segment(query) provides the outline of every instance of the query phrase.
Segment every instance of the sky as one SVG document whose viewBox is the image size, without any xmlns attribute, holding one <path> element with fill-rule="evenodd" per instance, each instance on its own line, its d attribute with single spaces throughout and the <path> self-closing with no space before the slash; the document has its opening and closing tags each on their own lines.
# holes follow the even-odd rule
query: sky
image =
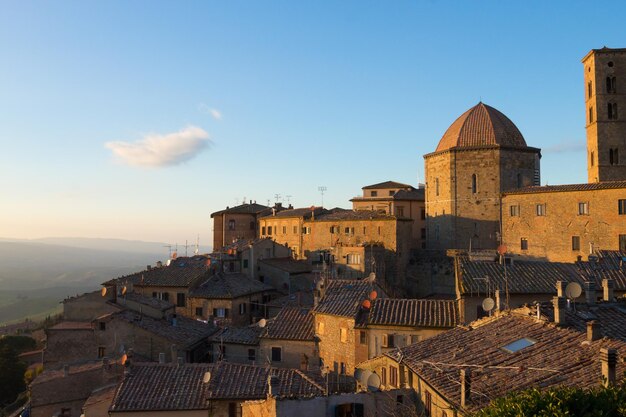
<svg viewBox="0 0 626 417">
<path fill-rule="evenodd" d="M 363 186 L 389 180 L 415 185 L 423 180 L 424 154 L 434 151 L 443 133 L 458 116 L 481 100 L 506 114 L 519 127 L 529 146 L 542 148 L 542 185 L 586 182 L 583 70 L 580 60 L 591 48 L 626 47 L 626 2 L 550 1 L 166 1 L 124 1 L 2 1 L 0 9 L 0 238 L 101 237 L 177 243 L 213 241 L 210 213 L 251 200 L 261 203 L 280 201 L 300 207 L 323 204 L 319 187 L 324 186 L 323 206 L 349 208 Z"/>
</svg>

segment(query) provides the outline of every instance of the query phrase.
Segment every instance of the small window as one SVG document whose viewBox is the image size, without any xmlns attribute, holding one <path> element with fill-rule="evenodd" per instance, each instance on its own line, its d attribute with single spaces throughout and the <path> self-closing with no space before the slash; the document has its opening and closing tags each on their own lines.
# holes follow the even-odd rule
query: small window
<svg viewBox="0 0 626 417">
<path fill-rule="evenodd" d="M 213 311 L 213 316 L 219 318 L 224 318 L 228 317 L 228 309 L 222 308 L 214 308 Z"/>
<path fill-rule="evenodd" d="M 282 226 L 282 234 L 287 234 L 287 228 L 286 226 Z"/>
<path fill-rule="evenodd" d="M 591 151 L 590 154 L 590 165 L 593 167 L 595 163 L 595 156 L 593 151 Z"/>
<path fill-rule="evenodd" d="M 345 227 L 344 232 L 345 235 L 350 235 L 350 227 Z"/>
<path fill-rule="evenodd" d="M 241 417 L 242 413 L 242 406 L 239 404 L 235 402 L 232 402 L 228 403 L 228 417 Z"/>
<path fill-rule="evenodd" d="M 618 148 L 614 148 L 609 150 L 609 161 L 610 165 L 618 165 L 619 163 L 619 155 Z"/>
<path fill-rule="evenodd" d="M 378 235 L 382 234 L 381 233 L 381 228 L 382 227 L 378 226 L 377 231 Z"/>
<path fill-rule="evenodd" d="M 424 208 L 423 207 L 420 211 L 421 220 L 425 220 L 426 218 L 426 209 Z"/>
<path fill-rule="evenodd" d="M 169 293 L 167 292 L 163 292 L 165 293 L 160 293 L 160 299 L 165 301 L 169 301 Z"/>
<path fill-rule="evenodd" d="M 588 98 L 590 99 L 592 96 L 592 81 L 589 81 L 588 84 Z"/>
<path fill-rule="evenodd" d="M 103 321 L 99 322 L 99 330 L 101 331 L 105 331 L 106 329 L 106 322 L 101 322 Z"/>
<path fill-rule="evenodd" d="M 324 335 L 325 325 L 325 323 L 321 321 L 319 323 L 318 321 L 317 331 L 318 335 Z"/>
<path fill-rule="evenodd" d="M 185 307 L 186 305 L 186 298 L 185 293 L 177 293 L 177 306 L 180 307 Z"/>
<path fill-rule="evenodd" d="M 477 178 L 476 174 L 473 174 L 471 180 L 471 185 L 472 193 L 475 194 L 477 193 Z"/>
<path fill-rule="evenodd" d="M 618 200 L 618 214 L 621 215 L 626 215 L 626 199 L 622 199 Z"/>
<path fill-rule="evenodd" d="M 520 206 L 518 205 L 511 205 L 510 208 L 510 216 L 513 217 L 518 217 L 520 214 Z"/>
<path fill-rule="evenodd" d="M 243 315 L 246 314 L 247 306 L 247 304 L 246 303 L 243 303 L 239 304 L 239 315 Z"/>
<path fill-rule="evenodd" d="M 272 226 L 268 226 L 267 229 L 267 233 L 268 235 L 272 235 Z"/>
<path fill-rule="evenodd" d="M 523 338 L 515 341 L 500 348 L 510 353 L 514 353 L 519 351 L 527 347 L 534 345 L 537 342 L 533 340 L 528 338 Z"/>
<path fill-rule="evenodd" d="M 343 343 L 347 343 L 348 339 L 348 332 L 347 328 L 340 328 L 340 341 Z"/>
<path fill-rule="evenodd" d="M 195 310 L 195 315 L 198 317 L 203 317 L 203 308 L 201 307 L 196 307 Z"/>
<path fill-rule="evenodd" d="M 521 238 L 521 250 L 528 250 L 528 242 L 526 238 Z"/>
<path fill-rule="evenodd" d="M 617 120 L 618 118 L 617 107 L 617 103 L 608 103 L 607 106 L 607 116 L 609 120 Z"/>
<path fill-rule="evenodd" d="M 293 226 L 293 234 L 297 234 L 298 226 Z"/>
<path fill-rule="evenodd" d="M 580 237 L 578 236 L 572 236 L 572 250 L 575 251 L 579 251 L 580 249 Z"/>
<path fill-rule="evenodd" d="M 232 219 L 228 221 L 228 228 L 230 231 L 234 231 L 236 227 L 235 222 L 236 221 Z"/>
<path fill-rule="evenodd" d="M 101 346 L 99 347 L 98 348 L 98 358 L 103 358 L 105 355 L 105 351 L 106 353 L 105 347 Z"/>
<path fill-rule="evenodd" d="M 578 205 L 578 215 L 589 215 L 589 203 L 587 202 L 579 202 Z"/>
<path fill-rule="evenodd" d="M 439 196 L 439 180 L 437 177 L 435 180 L 435 195 L 438 196 Z"/>
<path fill-rule="evenodd" d="M 335 234 L 335 226 L 330 226 L 330 234 Z"/>
<path fill-rule="evenodd" d="M 390 334 L 383 334 L 383 338 L 382 343 L 383 343 L 383 347 L 387 347 L 391 348 L 394 347 L 394 335 Z"/>
<path fill-rule="evenodd" d="M 608 94 L 616 93 L 616 77 L 610 76 L 606 78 L 606 90 Z"/>
<path fill-rule="evenodd" d="M 366 226 L 363 226 L 363 235 L 366 235 L 367 231 L 367 230 Z"/>
<path fill-rule="evenodd" d="M 367 340 L 366 333 L 364 330 L 361 330 L 359 333 L 359 340 L 360 344 L 364 345 L 367 344 Z"/>
<path fill-rule="evenodd" d="M 387 384 L 387 369 L 386 367 L 382 367 L 381 370 L 381 374 L 380 376 L 382 386 Z"/>
<path fill-rule="evenodd" d="M 430 392 L 429 391 L 425 391 L 424 400 L 424 413 L 425 417 L 431 417 L 432 411 L 432 397 Z"/>
<path fill-rule="evenodd" d="M 537 204 L 536 207 L 536 215 L 539 216 L 545 216 L 546 214 L 546 205 L 544 204 Z"/>
<path fill-rule="evenodd" d="M 271 350 L 272 362 L 281 362 L 282 360 L 282 348 L 280 347 L 272 347 Z"/>
<path fill-rule="evenodd" d="M 589 109 L 589 123 L 593 123 L 594 120 L 593 115 L 593 106 L 590 106 Z"/>
<path fill-rule="evenodd" d="M 394 366 L 390 366 L 389 369 L 390 385 L 396 387 L 398 386 L 398 368 L 397 368 Z"/>
<path fill-rule="evenodd" d="M 261 235 L 266 235 L 266 228 L 267 227 L 263 226 L 261 228 Z"/>
<path fill-rule="evenodd" d="M 377 197 L 377 191 L 371 191 L 371 197 Z"/>
<path fill-rule="evenodd" d="M 361 258 L 360 254 L 348 254 L 346 258 L 347 259 L 346 262 L 348 265 L 360 265 L 361 263 Z"/>
<path fill-rule="evenodd" d="M 256 350 L 254 349 L 248 349 L 248 360 L 253 361 L 253 363 L 256 359 Z"/>
</svg>

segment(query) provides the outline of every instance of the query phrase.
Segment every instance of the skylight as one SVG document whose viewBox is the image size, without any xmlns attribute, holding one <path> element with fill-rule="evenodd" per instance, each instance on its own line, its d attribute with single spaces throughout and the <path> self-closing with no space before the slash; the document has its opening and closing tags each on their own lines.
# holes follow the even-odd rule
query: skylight
<svg viewBox="0 0 626 417">
<path fill-rule="evenodd" d="M 510 353 L 514 353 L 532 345 L 536 343 L 536 341 L 526 338 L 522 338 L 502 347 L 502 349 Z"/>
</svg>

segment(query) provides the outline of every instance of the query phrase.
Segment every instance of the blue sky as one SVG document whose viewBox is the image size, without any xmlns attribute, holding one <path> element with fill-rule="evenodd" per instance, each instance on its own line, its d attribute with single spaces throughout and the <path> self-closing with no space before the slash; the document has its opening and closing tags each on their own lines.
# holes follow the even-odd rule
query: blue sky
<svg viewBox="0 0 626 417">
<path fill-rule="evenodd" d="M 529 145 L 543 148 L 542 184 L 586 182 L 582 57 L 593 47 L 626 47 L 626 2 L 530 1 L 259 2 L 60 1 L 56 2 L 8 1 L 0 3 L 0 185 L 4 193 L 0 207 L 0 236 L 24 238 L 51 236 L 110 237 L 183 243 L 185 239 L 208 244 L 212 237 L 210 213 L 248 198 L 264 204 L 278 193 L 297 206 L 321 205 L 318 186 L 327 186 L 323 205 L 350 207 L 349 199 L 365 185 L 390 180 L 414 184 L 423 179 L 423 154 L 433 151 L 446 129 L 460 114 L 481 100 L 505 113 L 519 127 Z"/>
</svg>

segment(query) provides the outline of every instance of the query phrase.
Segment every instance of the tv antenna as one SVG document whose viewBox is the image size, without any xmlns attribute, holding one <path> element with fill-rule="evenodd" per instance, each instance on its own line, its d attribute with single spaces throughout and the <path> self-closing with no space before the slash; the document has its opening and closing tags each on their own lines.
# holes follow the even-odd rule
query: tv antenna
<svg viewBox="0 0 626 417">
<path fill-rule="evenodd" d="M 275 194 L 274 196 L 276 204 L 277 203 L 282 199 L 282 196 L 279 194 Z"/>
<path fill-rule="evenodd" d="M 169 244 L 167 245 L 163 245 L 163 247 L 167 247 L 168 249 L 168 258 L 171 258 L 172 250 L 172 246 L 174 245 Z"/>
<path fill-rule="evenodd" d="M 197 238 L 195 248 L 194 254 L 196 255 L 199 254 L 199 235 L 198 233 Z"/>
<path fill-rule="evenodd" d="M 291 196 L 292 197 L 294 196 L 290 195 L 286 195 L 285 197 L 287 201 L 287 205 L 291 204 L 290 203 Z"/>
<path fill-rule="evenodd" d="M 327 187 L 325 186 L 320 186 L 319 185 L 318 190 L 321 194 L 321 199 L 322 205 L 321 203 L 322 209 L 324 206 L 324 202 L 323 197 L 324 199 L 324 194 L 327 190 Z"/>
<path fill-rule="evenodd" d="M 507 251 L 507 246 L 503 244 L 502 244 L 498 246 L 497 250 L 500 255 L 503 262 L 504 274 L 505 285 L 506 305 L 506 310 L 509 310 L 509 289 L 507 272 L 506 261 L 505 255 Z"/>
<path fill-rule="evenodd" d="M 185 257 L 189 256 L 188 255 L 187 251 L 189 246 L 191 245 L 188 245 L 188 241 L 186 239 L 185 241 L 185 246 L 184 244 L 185 252 Z"/>
</svg>

